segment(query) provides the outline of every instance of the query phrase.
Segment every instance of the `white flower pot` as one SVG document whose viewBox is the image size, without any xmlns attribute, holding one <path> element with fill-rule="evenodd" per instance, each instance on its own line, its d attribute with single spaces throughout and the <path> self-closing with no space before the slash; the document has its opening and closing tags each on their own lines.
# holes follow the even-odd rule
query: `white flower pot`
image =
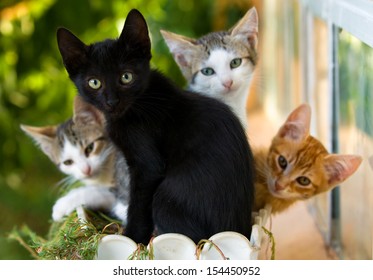
<svg viewBox="0 0 373 280">
<path fill-rule="evenodd" d="M 135 252 L 137 248 L 137 244 L 131 239 L 125 236 L 119 235 L 107 235 L 102 238 L 99 243 L 97 253 L 97 260 L 126 260 Z"/>
<path fill-rule="evenodd" d="M 209 238 L 219 249 L 207 241 L 201 252 L 198 248 L 198 259 L 205 260 L 221 260 L 225 258 L 232 260 L 254 260 L 258 259 L 259 253 L 261 248 L 263 231 L 262 227 L 266 224 L 271 212 L 271 208 L 268 204 L 265 208 L 254 214 L 255 223 L 252 228 L 252 233 L 249 241 L 245 236 L 239 233 L 230 231 L 222 232 L 216 234 Z M 148 251 L 153 250 L 153 256 L 155 260 L 193 260 L 197 259 L 196 253 L 197 247 L 195 243 L 188 237 L 181 234 L 169 233 L 160 235 L 154 238 L 151 245 L 148 246 Z M 138 250 L 137 244 L 130 238 L 120 235 L 107 235 L 101 239 L 98 246 L 97 259 L 104 260 L 126 260 Z"/>
<path fill-rule="evenodd" d="M 227 231 L 218 233 L 209 238 L 210 242 L 211 241 L 220 249 L 221 254 L 218 249 L 207 242 L 204 246 L 202 251 L 200 255 L 200 260 L 223 260 L 222 252 L 227 259 L 232 260 L 247 260 L 251 259 L 250 254 L 252 250 L 252 247 L 249 240 L 245 236 L 241 234 L 236 232 Z"/>
<path fill-rule="evenodd" d="M 196 244 L 188 237 L 181 234 L 173 233 L 163 234 L 158 236 L 154 238 L 152 243 L 154 259 L 157 260 L 195 260 L 196 258 L 195 254 L 196 248 Z"/>
</svg>

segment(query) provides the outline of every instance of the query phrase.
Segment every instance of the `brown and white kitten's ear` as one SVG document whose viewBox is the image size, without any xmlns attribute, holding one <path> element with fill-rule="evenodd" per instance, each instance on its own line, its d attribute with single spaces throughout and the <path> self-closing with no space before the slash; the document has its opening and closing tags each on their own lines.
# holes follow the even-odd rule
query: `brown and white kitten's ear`
<svg viewBox="0 0 373 280">
<path fill-rule="evenodd" d="M 309 135 L 311 115 L 311 107 L 307 104 L 302 104 L 291 113 L 283 125 L 280 129 L 277 135 L 282 138 L 285 138 L 294 141 L 298 142 L 303 140 Z"/>
<path fill-rule="evenodd" d="M 59 28 L 57 31 L 57 41 L 58 45 L 65 67 L 68 72 L 70 76 L 76 74 L 79 68 L 82 64 L 86 62 L 87 57 L 86 56 L 86 52 L 87 46 L 78 38 L 72 33 L 68 30 L 64 28 Z"/>
<path fill-rule="evenodd" d="M 21 125 L 21 129 L 33 139 L 40 148 L 53 162 L 57 163 L 57 159 L 58 155 L 57 153 L 58 149 L 57 132 L 57 126 L 34 127 L 31 126 Z"/>
<path fill-rule="evenodd" d="M 161 30 L 161 33 L 166 43 L 176 62 L 187 79 L 190 80 L 193 74 L 191 69 L 193 61 L 200 48 L 196 44 L 195 40 L 187 37 L 170 32 L 169 31 Z"/>
<path fill-rule="evenodd" d="M 332 188 L 341 183 L 351 176 L 359 167 L 362 161 L 362 157 L 355 155 L 345 155 L 329 154 L 324 159 L 324 166 L 327 176 L 329 186 Z"/>
<path fill-rule="evenodd" d="M 104 127 L 105 123 L 105 119 L 104 114 L 100 111 L 94 106 L 90 104 L 83 100 L 83 98 L 79 96 L 76 96 L 74 100 L 74 107 L 73 122 L 76 123 L 78 122 L 84 125 L 87 125 L 91 123 L 98 124 L 103 127 Z"/>
<path fill-rule="evenodd" d="M 242 37 L 245 41 L 247 40 L 252 48 L 256 50 L 257 49 L 258 39 L 258 27 L 259 23 L 258 19 L 258 15 L 257 11 L 255 7 L 254 7 L 249 10 L 239 22 L 231 29 L 231 35 L 237 37 L 235 36 Z"/>
</svg>

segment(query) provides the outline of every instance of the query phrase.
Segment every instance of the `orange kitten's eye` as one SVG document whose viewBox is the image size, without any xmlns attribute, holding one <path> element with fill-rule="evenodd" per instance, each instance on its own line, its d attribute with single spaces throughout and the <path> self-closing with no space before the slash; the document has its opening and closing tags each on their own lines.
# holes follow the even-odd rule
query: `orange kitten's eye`
<svg viewBox="0 0 373 280">
<path fill-rule="evenodd" d="M 278 163 L 281 168 L 284 169 L 286 168 L 288 163 L 286 159 L 281 154 L 278 159 Z"/>
<path fill-rule="evenodd" d="M 310 179 L 304 176 L 300 176 L 302 177 L 298 177 L 296 180 L 300 185 L 305 186 L 309 185 L 311 183 Z"/>
<path fill-rule="evenodd" d="M 68 159 L 70 160 L 65 160 L 63 163 L 63 164 L 68 166 L 73 164 L 73 160 L 72 160 Z"/>
</svg>

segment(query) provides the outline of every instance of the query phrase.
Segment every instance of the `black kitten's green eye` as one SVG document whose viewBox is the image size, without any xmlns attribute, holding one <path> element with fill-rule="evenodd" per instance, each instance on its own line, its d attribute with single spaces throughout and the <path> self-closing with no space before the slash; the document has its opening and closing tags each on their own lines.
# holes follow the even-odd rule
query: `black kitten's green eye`
<svg viewBox="0 0 373 280">
<path fill-rule="evenodd" d="M 70 160 L 65 160 L 63 163 L 64 165 L 69 166 L 73 164 L 73 160 L 72 160 L 68 159 Z"/>
<path fill-rule="evenodd" d="M 242 62 L 242 59 L 240 58 L 237 58 L 233 59 L 230 63 L 230 65 L 231 69 L 236 68 L 240 66 Z"/>
<path fill-rule="evenodd" d="M 284 169 L 286 168 L 288 163 L 286 159 L 281 154 L 278 159 L 278 163 L 281 168 Z"/>
<path fill-rule="evenodd" d="M 124 73 L 121 77 L 121 83 L 124 84 L 128 84 L 132 82 L 133 78 L 133 74 L 129 72 Z"/>
<path fill-rule="evenodd" d="M 93 78 L 89 80 L 88 83 L 88 84 L 91 88 L 96 90 L 100 88 L 101 86 L 101 81 L 95 78 Z"/>
<path fill-rule="evenodd" d="M 86 157 L 88 157 L 93 150 L 94 148 L 94 143 L 92 143 L 90 144 L 86 147 L 84 152 L 85 152 Z"/>
<path fill-rule="evenodd" d="M 300 176 L 302 177 L 298 177 L 296 180 L 299 184 L 303 186 L 307 186 L 307 185 L 311 184 L 311 183 L 310 179 L 304 176 Z"/>
<path fill-rule="evenodd" d="M 210 76 L 214 74 L 215 72 L 212 68 L 209 67 L 201 69 L 201 73 L 206 76 Z"/>
</svg>

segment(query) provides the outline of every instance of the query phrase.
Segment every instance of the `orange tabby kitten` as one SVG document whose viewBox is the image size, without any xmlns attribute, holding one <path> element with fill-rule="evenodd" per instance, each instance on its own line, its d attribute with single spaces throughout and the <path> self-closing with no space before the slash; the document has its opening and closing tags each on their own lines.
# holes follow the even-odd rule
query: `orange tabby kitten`
<svg viewBox="0 0 373 280">
<path fill-rule="evenodd" d="M 256 192 L 254 211 L 257 211 L 268 204 L 272 206 L 272 213 L 277 213 L 283 211 L 297 201 L 307 199 L 323 192 L 330 190 L 345 180 L 355 172 L 361 163 L 362 157 L 355 155 L 345 155 L 329 154 L 320 141 L 309 135 L 311 111 L 309 106 L 305 104 L 300 106 L 291 113 L 286 121 L 273 139 L 269 150 L 265 149 L 254 149 L 254 155 L 256 162 L 256 167 L 257 177 L 255 186 Z"/>
</svg>

